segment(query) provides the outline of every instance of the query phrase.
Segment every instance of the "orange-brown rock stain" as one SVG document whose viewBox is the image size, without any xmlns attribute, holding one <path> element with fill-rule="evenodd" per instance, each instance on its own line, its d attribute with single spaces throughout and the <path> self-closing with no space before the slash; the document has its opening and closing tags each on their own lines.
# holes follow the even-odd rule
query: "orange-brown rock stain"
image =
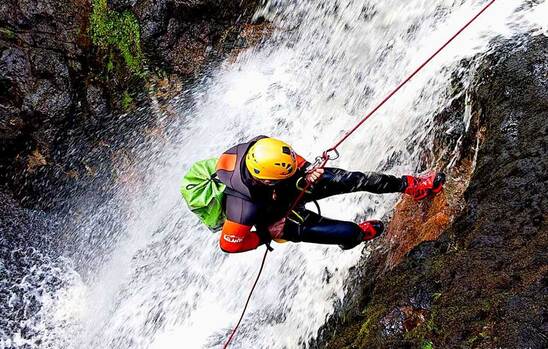
<svg viewBox="0 0 548 349">
<path fill-rule="evenodd" d="M 399 263 L 406 254 L 423 241 L 431 241 L 436 240 L 462 210 L 464 206 L 463 196 L 474 168 L 474 162 L 471 158 L 463 161 L 446 174 L 447 178 L 443 191 L 431 198 L 427 198 L 421 201 L 416 201 L 408 196 L 403 196 L 395 207 L 393 217 L 388 225 L 385 238 L 388 242 L 388 250 L 386 267 L 391 269 Z"/>
<path fill-rule="evenodd" d="M 245 44 L 241 47 L 233 48 L 228 57 L 227 62 L 231 64 L 236 62 L 240 54 L 247 51 L 249 49 L 260 45 L 262 41 L 271 36 L 275 28 L 270 22 L 264 22 L 260 23 L 253 23 L 255 24 L 248 23 L 243 25 L 239 33 L 239 37 Z"/>
<path fill-rule="evenodd" d="M 393 269 L 409 251 L 422 242 L 437 240 L 444 230 L 450 226 L 454 219 L 465 207 L 464 195 L 475 169 L 477 152 L 485 136 L 485 127 L 480 126 L 479 121 L 481 112 L 474 106 L 470 119 L 469 131 L 460 145 L 458 151 L 453 154 L 444 150 L 444 142 L 440 139 L 435 139 L 434 144 L 430 153 L 426 152 L 423 156 L 432 159 L 433 168 L 446 174 L 446 181 L 443 191 L 434 196 L 417 202 L 405 194 L 395 207 L 393 216 L 387 227 L 385 238 L 388 248 L 386 260 L 386 269 Z"/>
</svg>

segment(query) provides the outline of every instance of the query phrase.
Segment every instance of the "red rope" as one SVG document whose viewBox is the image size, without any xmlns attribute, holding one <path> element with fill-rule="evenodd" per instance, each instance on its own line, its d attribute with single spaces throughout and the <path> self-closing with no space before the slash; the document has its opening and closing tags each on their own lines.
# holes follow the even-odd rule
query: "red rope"
<svg viewBox="0 0 548 349">
<path fill-rule="evenodd" d="M 335 150 L 342 143 L 357 129 L 372 115 L 383 105 L 396 93 L 410 80 L 421 70 L 438 54 L 447 46 L 459 35 L 473 22 L 497 0 L 492 0 L 484 7 L 470 20 L 461 28 L 445 43 L 424 62 L 411 74 L 404 80 L 391 92 L 369 113 L 352 129 L 345 134 L 334 146 L 328 149 L 325 153 Z"/>
<path fill-rule="evenodd" d="M 371 116 L 379 109 L 390 99 L 421 70 L 472 23 L 497 0 L 492 0 L 486 5 L 479 12 L 462 27 L 447 41 L 404 80 L 393 90 L 349 131 L 347 131 L 344 135 L 335 145 L 323 152 L 321 157 L 316 162 L 309 172 L 310 172 L 316 169 L 324 168 L 328 161 L 331 159 L 329 154 L 332 152 L 337 152 L 337 148 Z M 267 247 L 262 261 L 259 272 L 246 302 L 240 318 L 237 324 L 228 339 L 223 348 L 226 349 L 231 341 L 239 326 L 243 318 L 253 292 L 262 272 L 269 249 Z M 306 185 L 296 198 L 285 216 L 286 219 L 292 210 L 298 205 L 305 193 L 312 183 L 307 181 Z"/>
<path fill-rule="evenodd" d="M 259 272 L 248 297 L 241 315 L 237 324 L 226 342 L 223 348 L 226 349 L 231 341 L 237 330 L 243 318 L 248 305 L 254 290 L 257 284 L 265 263 L 265 262 L 269 249 L 267 248 L 263 257 Z"/>
</svg>

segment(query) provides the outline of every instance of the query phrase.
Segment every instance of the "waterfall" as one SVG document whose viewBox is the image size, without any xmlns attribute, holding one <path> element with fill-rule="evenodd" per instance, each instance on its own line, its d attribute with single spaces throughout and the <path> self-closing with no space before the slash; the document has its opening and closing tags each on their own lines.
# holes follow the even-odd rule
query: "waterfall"
<svg viewBox="0 0 548 349">
<path fill-rule="evenodd" d="M 67 217 L 73 224 L 66 242 L 76 241 L 50 272 L 59 274 L 63 285 L 39 294 L 44 304 L 33 325 L 41 334 L 41 343 L 27 343 L 17 334 L 1 334 L 0 346 L 64 348 L 221 348 L 239 317 L 262 260 L 263 248 L 239 254 L 226 254 L 219 249 L 219 234 L 212 234 L 188 211 L 178 192 L 184 171 L 195 161 L 215 157 L 233 145 L 263 133 L 289 142 L 298 153 L 310 161 L 331 145 L 487 2 L 475 0 L 271 0 L 256 13 L 273 23 L 274 32 L 263 44 L 241 53 L 235 62 L 225 62 L 168 105 L 169 113 L 159 108 L 157 115 L 164 128 L 164 136 L 134 148 L 139 160 L 132 170 L 136 177 L 112 183 L 115 195 L 98 207 L 86 208 L 86 196 L 74 198 L 74 212 L 84 212 L 84 218 Z M 427 144 L 436 131 L 432 117 L 461 92 L 451 90 L 451 81 L 458 79 L 466 87 L 473 68 L 461 66 L 461 61 L 489 52 L 492 39 L 509 37 L 519 33 L 547 34 L 545 19 L 546 1 L 498 1 L 340 147 L 341 157 L 329 166 L 366 171 L 382 170 L 396 176 L 420 171 L 421 145 Z M 335 246 L 287 243 L 274 244 L 246 315 L 231 348 L 293 348 L 305 346 L 345 294 L 344 284 L 351 268 L 369 253 L 366 243 L 346 252 Z M 320 202 L 324 216 L 348 220 L 387 218 L 400 195 L 356 193 L 326 199 Z"/>
</svg>

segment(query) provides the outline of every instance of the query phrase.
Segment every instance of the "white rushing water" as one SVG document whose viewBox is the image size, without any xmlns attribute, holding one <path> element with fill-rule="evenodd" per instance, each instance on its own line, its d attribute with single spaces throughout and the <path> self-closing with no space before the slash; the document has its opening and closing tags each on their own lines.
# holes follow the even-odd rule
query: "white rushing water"
<svg viewBox="0 0 548 349">
<path fill-rule="evenodd" d="M 275 31 L 264 45 L 241 54 L 235 63 L 226 63 L 189 93 L 193 102 L 175 100 L 171 103 L 177 120 L 167 122 L 170 136 L 156 143 L 142 145 L 144 161 L 133 171 L 146 174 L 146 182 L 119 185 L 119 195 L 73 230 L 74 235 L 100 235 L 110 251 L 85 280 L 70 271 L 66 287 L 49 296 L 41 312 L 43 337 L 42 347 L 61 348 L 220 348 L 237 321 L 257 272 L 264 250 L 228 255 L 218 248 L 219 235 L 210 234 L 186 208 L 179 194 L 179 186 L 183 173 L 194 161 L 217 156 L 231 146 L 260 134 L 276 136 L 292 144 L 297 152 L 310 160 L 327 148 L 482 7 L 487 1 L 428 0 L 305 0 L 299 1 L 279 0 L 268 3 L 259 13 L 274 23 Z M 420 150 L 416 145 L 432 137 L 432 116 L 449 103 L 446 91 L 460 60 L 488 51 L 488 43 L 495 37 L 509 37 L 518 32 L 546 35 L 545 17 L 548 7 L 545 1 L 499 0 L 476 22 L 340 147 L 342 157 L 329 165 L 355 170 L 376 170 L 384 166 L 390 174 L 400 175 L 412 172 L 418 167 Z M 349 270 L 367 250 L 365 244 L 347 252 L 333 246 L 287 243 L 274 246 L 232 348 L 292 348 L 304 346 L 311 339 L 344 294 L 343 286 Z M 398 195 L 349 194 L 321 202 L 323 215 L 341 219 L 381 218 L 391 211 Z M 100 219 L 113 209 L 123 207 L 124 218 Z M 13 336 L 1 343 L 18 346 L 24 342 Z M 159 113 L 163 121 L 172 118 Z M 469 74 L 461 72 L 465 83 Z M 390 157 L 398 160 L 386 165 Z"/>
</svg>

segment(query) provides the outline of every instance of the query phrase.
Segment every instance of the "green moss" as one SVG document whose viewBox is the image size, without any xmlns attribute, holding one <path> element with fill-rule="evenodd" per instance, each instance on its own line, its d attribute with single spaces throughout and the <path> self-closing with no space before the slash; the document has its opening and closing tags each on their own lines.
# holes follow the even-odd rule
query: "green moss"
<svg viewBox="0 0 548 349">
<path fill-rule="evenodd" d="M 114 61 L 112 53 L 108 55 L 109 56 L 106 67 L 107 68 L 107 72 L 111 73 L 114 69 Z"/>
<path fill-rule="evenodd" d="M 480 338 L 476 335 L 474 335 L 466 339 L 465 344 L 470 347 L 475 345 L 476 344 L 480 341 Z"/>
<path fill-rule="evenodd" d="M 15 39 L 16 35 L 14 31 L 12 29 L 4 27 L 0 27 L 0 36 L 4 37 L 7 39 Z"/>
<path fill-rule="evenodd" d="M 493 304 L 491 299 L 487 298 L 488 299 L 483 299 L 481 302 L 481 308 L 479 308 L 485 312 L 487 312 L 489 311 L 493 308 Z"/>
<path fill-rule="evenodd" d="M 423 341 L 421 345 L 421 349 L 434 349 L 433 343 L 429 340 L 424 340 L 426 341 Z"/>
<path fill-rule="evenodd" d="M 121 104 L 123 108 L 123 109 L 128 110 L 131 105 L 133 101 L 133 98 L 127 90 L 122 94 Z"/>
<path fill-rule="evenodd" d="M 109 51 L 109 61 L 106 68 L 112 70 L 114 66 L 110 56 L 113 48 L 118 50 L 129 70 L 136 75 L 143 76 L 142 55 L 140 39 L 140 29 L 139 22 L 131 11 L 124 11 L 120 13 L 109 9 L 107 5 L 107 0 L 92 0 L 92 12 L 90 18 L 90 35 L 93 43 L 101 49 Z"/>
<path fill-rule="evenodd" d="M 359 332 L 355 343 L 359 344 L 358 346 L 362 347 L 372 343 L 375 341 L 375 332 L 378 327 L 379 322 L 385 313 L 385 307 L 377 304 L 366 308 L 363 313 L 366 319 L 366 320 L 362 325 Z"/>
<path fill-rule="evenodd" d="M 428 266 L 431 271 L 435 274 L 439 274 L 443 272 L 445 270 L 447 261 L 446 262 L 445 258 L 439 256 L 434 258 L 430 261 L 429 262 Z"/>
<path fill-rule="evenodd" d="M 484 338 L 482 339 L 487 339 L 491 338 L 490 334 L 489 334 L 488 330 L 483 330 L 479 333 L 479 337 Z"/>
<path fill-rule="evenodd" d="M 432 347 L 424 346 L 426 342 L 432 345 L 430 340 L 427 338 L 432 338 L 438 333 L 438 329 L 435 323 L 436 312 L 433 308 L 425 322 L 416 327 L 410 331 L 405 333 L 404 338 L 408 340 L 412 341 L 416 343 L 421 343 L 421 348 L 434 348 Z"/>
</svg>

